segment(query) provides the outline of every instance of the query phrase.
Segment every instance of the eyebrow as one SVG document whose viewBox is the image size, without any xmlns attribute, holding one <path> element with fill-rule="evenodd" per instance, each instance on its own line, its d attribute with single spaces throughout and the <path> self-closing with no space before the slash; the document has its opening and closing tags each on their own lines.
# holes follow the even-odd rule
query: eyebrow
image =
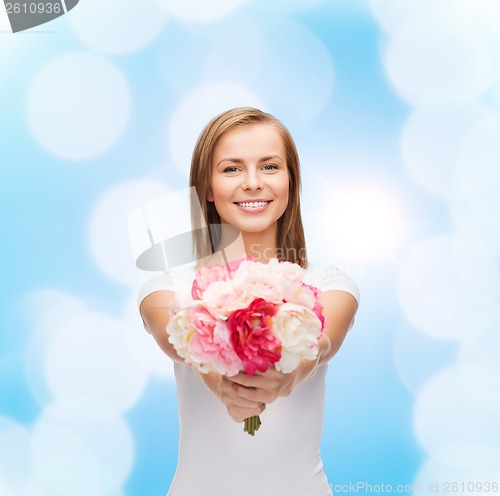
<svg viewBox="0 0 500 496">
<path fill-rule="evenodd" d="M 224 158 L 216 165 L 219 166 L 223 161 L 228 161 L 239 164 L 244 162 L 242 159 L 238 158 Z M 273 159 L 277 158 L 283 161 L 282 157 L 278 155 L 271 155 L 263 157 L 258 161 L 260 162 L 264 162 Z"/>
</svg>

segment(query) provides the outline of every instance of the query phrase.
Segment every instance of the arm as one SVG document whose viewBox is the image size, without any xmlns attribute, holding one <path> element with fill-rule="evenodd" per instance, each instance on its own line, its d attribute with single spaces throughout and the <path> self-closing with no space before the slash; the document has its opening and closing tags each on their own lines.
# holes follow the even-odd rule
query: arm
<svg viewBox="0 0 500 496">
<path fill-rule="evenodd" d="M 173 346 L 169 343 L 166 329 L 169 319 L 169 313 L 170 309 L 174 304 L 175 294 L 171 291 L 160 290 L 156 291 L 145 297 L 140 306 L 140 313 L 147 330 L 154 338 L 157 343 L 164 353 L 168 355 L 174 362 L 185 362 L 176 352 Z"/>
<path fill-rule="evenodd" d="M 337 289 L 319 294 L 319 298 L 324 310 L 325 322 L 324 336 L 320 337 L 318 354 L 316 360 L 308 360 L 302 359 L 297 368 L 289 374 L 284 374 L 271 368 L 263 374 L 258 374 L 251 376 L 241 373 L 231 378 L 236 383 L 235 387 L 238 393 L 248 399 L 270 403 L 280 396 L 288 396 L 294 388 L 315 374 L 317 368 L 327 363 L 339 350 L 351 326 L 358 307 L 356 299 L 349 293 Z"/>
</svg>

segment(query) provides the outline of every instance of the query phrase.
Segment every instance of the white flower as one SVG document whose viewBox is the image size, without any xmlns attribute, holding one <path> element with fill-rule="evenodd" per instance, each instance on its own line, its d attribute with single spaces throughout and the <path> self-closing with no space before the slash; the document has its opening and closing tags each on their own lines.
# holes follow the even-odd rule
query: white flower
<svg viewBox="0 0 500 496">
<path fill-rule="evenodd" d="M 188 356 L 188 344 L 192 336 L 196 331 L 196 330 L 190 321 L 190 313 L 188 309 L 177 312 L 174 316 L 172 316 L 167 324 L 168 340 L 174 347 L 178 355 L 186 360 L 186 363 L 190 364 L 192 358 Z"/>
<path fill-rule="evenodd" d="M 282 346 L 282 354 L 281 358 L 275 365 L 276 369 L 284 373 L 288 373 L 294 370 L 297 366 L 301 358 L 312 360 L 317 356 L 318 350 L 318 341 L 321 334 L 321 322 L 314 312 L 303 306 L 292 303 L 286 303 L 281 305 L 277 313 L 274 317 L 272 332 L 281 342 Z"/>
</svg>

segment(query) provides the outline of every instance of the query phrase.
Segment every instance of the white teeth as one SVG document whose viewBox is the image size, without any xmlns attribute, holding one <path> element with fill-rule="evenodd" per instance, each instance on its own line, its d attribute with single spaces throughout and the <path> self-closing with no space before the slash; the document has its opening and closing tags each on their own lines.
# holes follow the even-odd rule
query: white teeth
<svg viewBox="0 0 500 496">
<path fill-rule="evenodd" d="M 238 203 L 238 205 L 239 205 L 246 208 L 255 208 L 262 207 L 268 204 L 270 202 L 266 201 L 264 202 L 248 202 Z"/>
</svg>

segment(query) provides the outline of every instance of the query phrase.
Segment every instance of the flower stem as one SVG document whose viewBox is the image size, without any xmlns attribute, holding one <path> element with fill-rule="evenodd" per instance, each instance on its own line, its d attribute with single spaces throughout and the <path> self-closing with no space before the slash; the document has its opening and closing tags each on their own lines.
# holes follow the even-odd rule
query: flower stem
<svg viewBox="0 0 500 496">
<path fill-rule="evenodd" d="M 244 425 L 244 432 L 246 432 L 253 437 L 255 433 L 259 428 L 261 424 L 261 421 L 259 416 L 253 416 L 246 419 L 245 418 Z"/>
</svg>

